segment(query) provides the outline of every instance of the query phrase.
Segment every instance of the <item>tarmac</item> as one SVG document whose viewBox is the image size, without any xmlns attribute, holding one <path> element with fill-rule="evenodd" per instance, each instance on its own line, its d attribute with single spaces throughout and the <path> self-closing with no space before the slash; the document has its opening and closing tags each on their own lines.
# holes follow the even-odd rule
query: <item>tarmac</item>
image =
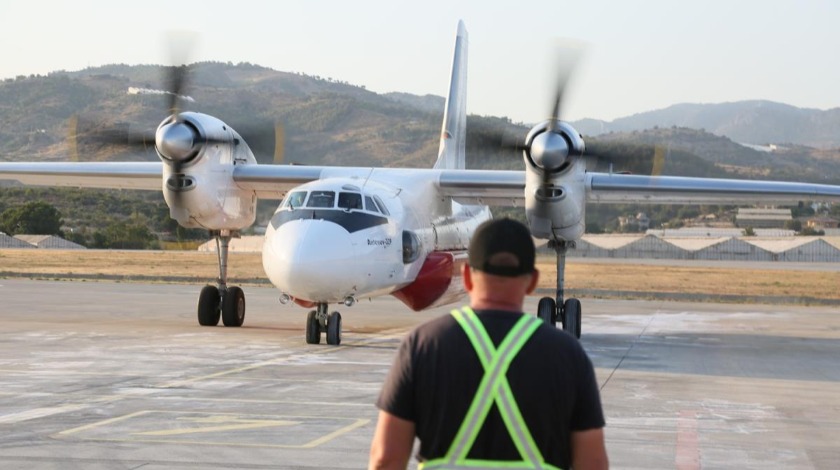
<svg viewBox="0 0 840 470">
<path fill-rule="evenodd" d="M 247 313 L 243 328 L 198 327 L 195 310 L 199 287 L 190 285 L 2 279 L 0 283 L 0 462 L 3 469 L 156 469 L 365 468 L 377 411 L 373 404 L 400 340 L 414 325 L 447 312 L 449 307 L 414 314 L 393 298 L 377 299 L 342 308 L 344 334 L 341 346 L 307 345 L 304 341 L 305 308 L 281 305 L 274 288 L 246 287 Z M 606 438 L 612 468 L 836 469 L 840 456 L 840 308 L 818 307 L 582 299 L 584 316 L 582 343 L 595 364 L 607 419 Z M 537 299 L 529 299 L 526 307 L 533 309 Z"/>
</svg>

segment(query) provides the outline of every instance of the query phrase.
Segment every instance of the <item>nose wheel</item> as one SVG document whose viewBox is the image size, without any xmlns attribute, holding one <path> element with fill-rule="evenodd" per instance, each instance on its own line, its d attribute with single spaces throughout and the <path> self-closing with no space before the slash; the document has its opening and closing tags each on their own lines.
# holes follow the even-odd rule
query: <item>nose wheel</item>
<svg viewBox="0 0 840 470">
<path fill-rule="evenodd" d="M 216 326 L 221 318 L 226 327 L 239 327 L 244 323 L 245 313 L 245 295 L 241 288 L 227 285 L 227 263 L 230 238 L 236 235 L 227 230 L 214 233 L 216 239 L 219 264 L 220 276 L 218 280 L 218 285 L 206 285 L 200 292 L 197 309 L 198 323 L 203 326 Z"/>
<path fill-rule="evenodd" d="M 556 299 L 547 296 L 539 300 L 537 311 L 537 316 L 548 324 L 554 326 L 560 321 L 564 331 L 579 339 L 581 335 L 582 309 L 580 301 L 575 298 L 570 298 L 564 301 L 565 258 L 568 247 L 574 245 L 570 242 L 551 240 L 548 244 L 553 247 L 557 255 L 557 282 Z"/>
<path fill-rule="evenodd" d="M 339 345 L 341 342 L 341 316 L 339 312 L 335 311 L 331 313 L 327 314 L 328 306 L 326 303 L 320 303 L 316 305 L 317 310 L 313 310 L 308 313 L 306 323 L 306 334 L 305 336 L 307 344 L 319 344 L 321 340 L 321 333 L 326 331 L 327 344 L 332 345 Z"/>
</svg>

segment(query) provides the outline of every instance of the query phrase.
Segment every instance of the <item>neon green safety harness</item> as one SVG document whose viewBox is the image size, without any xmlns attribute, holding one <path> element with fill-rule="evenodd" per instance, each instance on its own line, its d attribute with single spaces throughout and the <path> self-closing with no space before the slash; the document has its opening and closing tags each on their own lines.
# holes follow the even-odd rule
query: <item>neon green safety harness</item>
<svg viewBox="0 0 840 470">
<path fill-rule="evenodd" d="M 460 310 L 454 310 L 450 312 L 466 333 L 479 358 L 484 369 L 484 375 L 463 421 L 445 457 L 421 463 L 419 468 L 424 470 L 437 469 L 473 469 L 480 468 L 523 469 L 560 469 L 545 462 L 521 414 L 506 377 L 507 370 L 515 357 L 534 332 L 544 322 L 536 317 L 523 315 L 507 335 L 497 349 L 474 311 L 467 306 Z M 508 432 L 522 459 L 521 461 L 501 461 L 469 459 L 467 457 L 485 421 L 493 403 L 497 405 Z"/>
</svg>

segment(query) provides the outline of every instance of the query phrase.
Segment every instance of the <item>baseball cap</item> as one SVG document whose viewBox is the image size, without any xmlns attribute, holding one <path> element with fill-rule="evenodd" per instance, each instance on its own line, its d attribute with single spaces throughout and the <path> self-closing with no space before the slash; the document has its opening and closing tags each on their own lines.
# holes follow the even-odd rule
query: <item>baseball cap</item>
<svg viewBox="0 0 840 470">
<path fill-rule="evenodd" d="M 532 273 L 535 269 L 535 246 L 529 230 L 525 225 L 513 219 L 504 218 L 484 222 L 477 229 L 473 236 L 468 250 L 469 258 L 469 264 L 472 268 L 486 273 L 500 276 L 513 277 Z"/>
</svg>

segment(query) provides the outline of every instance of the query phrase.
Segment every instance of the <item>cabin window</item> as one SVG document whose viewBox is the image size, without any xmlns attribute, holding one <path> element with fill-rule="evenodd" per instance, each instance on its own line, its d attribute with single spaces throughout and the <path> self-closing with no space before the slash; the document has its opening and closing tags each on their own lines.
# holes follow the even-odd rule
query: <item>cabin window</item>
<svg viewBox="0 0 840 470">
<path fill-rule="evenodd" d="M 309 197 L 306 207 L 319 208 L 333 208 L 335 203 L 335 191 L 312 191 Z"/>
<path fill-rule="evenodd" d="M 306 198 L 307 192 L 303 191 L 297 191 L 289 194 L 284 203 L 283 202 L 283 207 L 289 207 L 292 209 L 302 207 Z"/>
<path fill-rule="evenodd" d="M 338 198 L 338 207 L 344 209 L 350 210 L 351 209 L 362 209 L 362 198 L 361 194 L 357 193 L 345 192 L 340 192 Z"/>
</svg>

